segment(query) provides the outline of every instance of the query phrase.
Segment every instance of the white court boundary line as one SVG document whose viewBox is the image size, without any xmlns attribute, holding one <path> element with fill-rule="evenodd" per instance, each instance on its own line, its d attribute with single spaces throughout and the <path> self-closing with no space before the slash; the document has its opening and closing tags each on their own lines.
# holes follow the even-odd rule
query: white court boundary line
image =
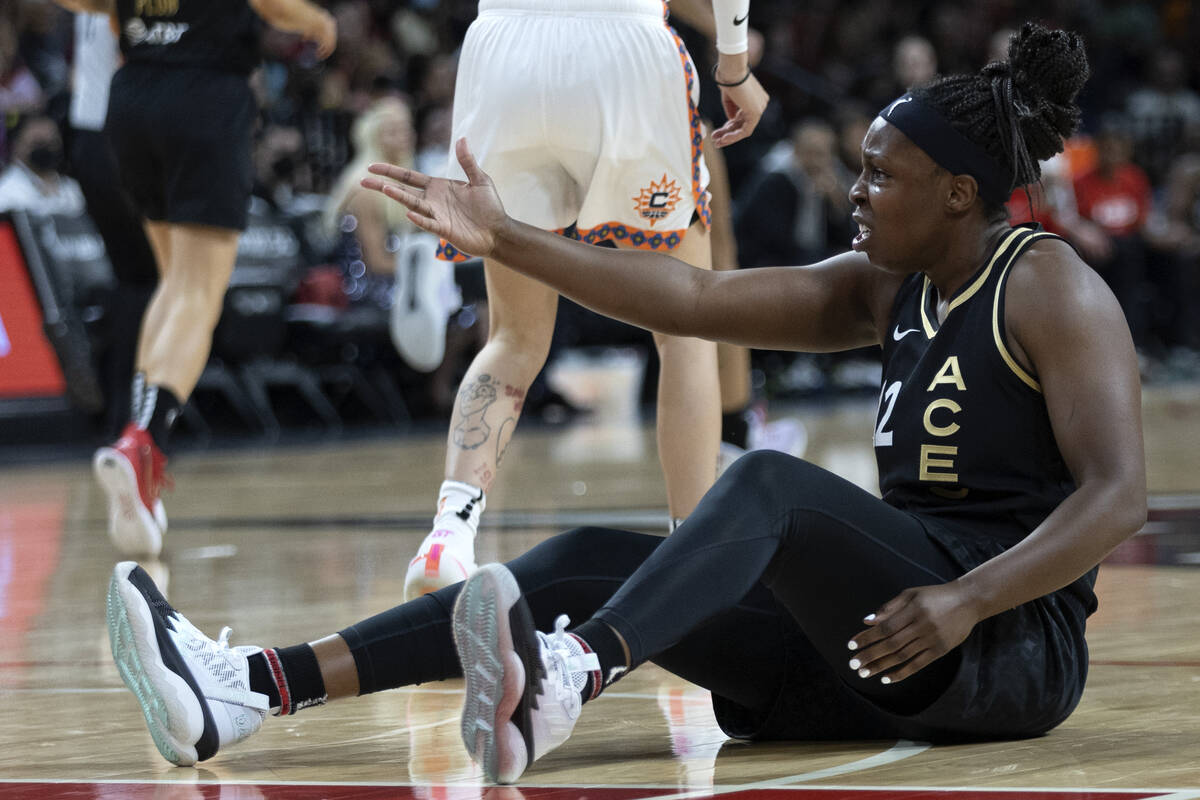
<svg viewBox="0 0 1200 800">
<path fill-rule="evenodd" d="M 716 787 L 688 790 L 641 800 L 678 800 L 685 798 L 702 797 L 768 788 L 787 788 L 792 784 L 860 771 L 904 760 L 930 749 L 931 744 L 900 740 L 895 745 L 881 753 L 833 767 L 795 775 L 727 787 Z"/>
<path fill-rule="evenodd" d="M 857 792 L 999 793 L 1092 794 L 1118 795 L 1139 794 L 1151 795 L 1145 800 L 1193 800 L 1200 797 L 1200 788 L 1172 788 L 1029 787 L 883 785 L 805 784 L 770 787 L 787 790 Z M 194 780 L 141 779 L 0 778 L 0 784 L 30 783 L 47 784 L 84 784 L 107 785 L 138 784 L 162 785 L 299 786 L 386 788 L 429 788 L 432 784 L 407 782 L 260 780 L 233 779 L 225 780 L 202 779 Z M 531 789 L 612 789 L 617 790 L 640 789 L 675 789 L 678 785 L 648 784 L 555 784 L 531 782 L 525 787 Z M 761 785 L 755 784 L 722 784 L 701 790 L 689 790 L 687 794 L 743 791 Z M 440 785 L 452 788 L 494 788 L 496 784 L 458 782 Z M 638 800 L 662 800 L 648 797 Z M 794 780 L 793 776 L 780 780 Z"/>
<path fill-rule="evenodd" d="M 682 790 L 678 784 L 554 784 L 530 783 L 528 788 L 567 789 L 630 789 L 663 790 L 668 794 L 647 796 L 638 800 L 679 800 L 762 789 L 832 791 L 990 792 L 995 793 L 1030 792 L 1060 794 L 1072 793 L 1131 794 L 1150 794 L 1149 800 L 1200 800 L 1200 788 L 986 787 L 966 786 L 882 786 L 815 784 L 808 782 L 862 771 L 898 762 L 923 753 L 932 747 L 928 743 L 899 740 L 886 751 L 833 767 L 745 784 L 715 784 L 710 787 Z M 255 785 L 406 788 L 429 787 L 428 783 L 378 781 L 373 782 L 264 780 L 72 779 L 8 778 L 0 776 L 0 784 L 31 783 L 58 784 L 112 784 Z M 338 746 L 400 736 L 407 732 L 430 729 L 459 721 L 458 715 L 440 720 L 392 729 L 337 743 Z M 61 694 L 126 693 L 126 687 L 96 688 L 64 688 L 0 689 L 0 697 L 15 694 Z M 462 693 L 462 688 L 443 688 L 405 687 L 390 691 L 397 694 L 453 695 Z M 599 699 L 658 699 L 658 693 L 626 692 L 605 692 Z M 491 787 L 488 783 L 453 782 L 439 785 L 449 787 Z"/>
</svg>

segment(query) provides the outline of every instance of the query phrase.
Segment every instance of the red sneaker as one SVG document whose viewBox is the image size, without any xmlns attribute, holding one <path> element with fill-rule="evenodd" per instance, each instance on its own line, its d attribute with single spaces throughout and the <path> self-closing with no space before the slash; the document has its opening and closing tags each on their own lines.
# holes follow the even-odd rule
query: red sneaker
<svg viewBox="0 0 1200 800">
<path fill-rule="evenodd" d="M 107 496 L 109 511 L 109 536 L 124 555 L 154 556 L 159 554 L 167 524 L 165 512 L 160 496 L 161 490 L 170 484 L 165 468 L 167 460 L 148 432 L 131 422 L 125 428 L 120 439 L 113 446 L 99 448 L 94 455 L 93 465 L 96 476 Z"/>
</svg>

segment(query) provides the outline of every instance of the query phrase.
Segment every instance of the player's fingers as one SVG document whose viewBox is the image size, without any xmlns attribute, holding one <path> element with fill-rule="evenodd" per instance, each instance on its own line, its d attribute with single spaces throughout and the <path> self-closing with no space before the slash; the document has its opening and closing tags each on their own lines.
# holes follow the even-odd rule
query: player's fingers
<svg viewBox="0 0 1200 800">
<path fill-rule="evenodd" d="M 433 179 L 429 176 L 401 166 L 379 162 L 369 164 L 367 170 L 371 173 L 384 176 L 418 189 L 425 189 Z"/>
<path fill-rule="evenodd" d="M 487 182 L 487 176 L 481 169 L 469 149 L 465 137 L 461 137 L 456 143 L 456 156 L 466 175 L 470 183 L 475 185 Z"/>
<path fill-rule="evenodd" d="M 367 176 L 361 179 L 359 184 L 364 188 L 382 193 L 384 186 L 389 185 L 379 178 Z"/>
<path fill-rule="evenodd" d="M 745 116 L 739 111 L 735 116 L 730 119 L 716 132 L 714 132 L 714 142 L 723 147 L 741 140 L 747 137 L 749 133 L 745 126 Z"/>
<path fill-rule="evenodd" d="M 871 648 L 885 649 L 882 643 L 904 630 L 912 623 L 911 614 L 904 613 L 908 606 L 906 594 L 902 593 L 886 603 L 873 613 L 864 617 L 863 622 L 869 626 L 855 635 L 847 644 L 848 650 L 857 651 L 859 659 L 865 663 L 875 656 L 870 653 L 863 653 Z M 892 648 L 901 646 L 893 642 Z"/>
<path fill-rule="evenodd" d="M 415 211 L 409 210 L 406 215 L 408 219 L 420 228 L 441 238 L 447 238 L 450 234 L 450 229 L 445 225 L 439 223 L 438 221 L 423 215 Z"/>
<path fill-rule="evenodd" d="M 396 187 L 400 185 L 390 181 L 385 181 L 378 178 L 366 177 L 360 180 L 360 185 L 364 188 L 381 193 L 387 196 L 392 197 L 387 190 L 391 187 Z M 414 192 L 410 191 L 409 193 L 417 196 Z"/>
<path fill-rule="evenodd" d="M 737 140 L 736 135 L 740 122 L 735 114 L 720 127 L 714 131 L 712 135 L 713 141 L 717 146 L 722 147 Z"/>
<path fill-rule="evenodd" d="M 901 647 L 879 654 L 872 658 L 869 652 L 865 652 L 858 657 L 850 660 L 849 664 L 852 669 L 856 669 L 860 677 L 865 678 L 875 675 L 884 673 L 893 668 L 906 663 L 927 649 L 918 638 L 913 638 Z"/>
<path fill-rule="evenodd" d="M 930 664 L 935 659 L 933 653 L 926 649 L 921 652 L 907 662 L 898 667 L 878 677 L 884 684 L 892 684 L 897 683 L 911 676 Z"/>
<path fill-rule="evenodd" d="M 433 207 L 421 197 L 399 186 L 392 184 L 383 186 L 383 192 L 388 196 L 400 202 L 411 210 L 415 211 L 422 215 L 432 218 L 436 215 Z"/>
</svg>

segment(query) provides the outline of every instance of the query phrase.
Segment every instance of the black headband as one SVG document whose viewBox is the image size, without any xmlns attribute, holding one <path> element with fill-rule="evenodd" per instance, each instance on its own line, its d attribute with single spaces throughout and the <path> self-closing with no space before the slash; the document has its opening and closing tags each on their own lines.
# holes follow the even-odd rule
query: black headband
<svg viewBox="0 0 1200 800">
<path fill-rule="evenodd" d="M 953 174 L 966 174 L 975 178 L 979 185 L 980 193 L 985 200 L 995 203 L 1004 203 L 1009 199 L 1012 188 L 1012 172 L 1002 166 L 981 147 L 952 127 L 948 121 L 932 108 L 908 92 L 880 111 L 879 116 L 896 127 L 936 162 Z"/>
</svg>

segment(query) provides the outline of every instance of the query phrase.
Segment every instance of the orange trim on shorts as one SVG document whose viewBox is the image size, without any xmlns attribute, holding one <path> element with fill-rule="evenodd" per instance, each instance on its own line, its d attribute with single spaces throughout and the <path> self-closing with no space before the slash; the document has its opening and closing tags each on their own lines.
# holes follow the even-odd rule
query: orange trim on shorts
<svg viewBox="0 0 1200 800">
<path fill-rule="evenodd" d="M 707 229 L 711 227 L 711 213 L 708 206 L 709 195 L 706 188 L 700 185 L 703 131 L 701 119 L 695 104 L 692 100 L 692 92 L 696 79 L 693 66 L 686 47 L 674 29 L 664 21 L 669 32 L 676 42 L 686 77 L 686 90 L 685 94 L 688 106 L 691 137 L 692 159 L 692 190 L 695 210 Z"/>
<path fill-rule="evenodd" d="M 453 245 L 443 239 L 439 239 L 438 245 L 435 256 L 438 260 L 453 262 L 464 262 L 474 257 L 459 250 Z"/>
<path fill-rule="evenodd" d="M 616 221 L 610 221 L 590 228 L 576 231 L 573 237 L 588 244 L 593 244 L 604 241 L 611 241 L 643 250 L 658 251 L 670 251 L 676 248 L 682 241 L 688 229 L 665 231 L 636 228 Z"/>
<path fill-rule="evenodd" d="M 438 247 L 435 254 L 436 258 L 440 260 L 458 263 L 473 259 L 474 257 L 459 250 L 453 245 L 443 239 L 439 239 Z M 554 229 L 549 232 L 575 239 L 581 238 L 576 235 L 574 225 L 564 228 Z"/>
</svg>

